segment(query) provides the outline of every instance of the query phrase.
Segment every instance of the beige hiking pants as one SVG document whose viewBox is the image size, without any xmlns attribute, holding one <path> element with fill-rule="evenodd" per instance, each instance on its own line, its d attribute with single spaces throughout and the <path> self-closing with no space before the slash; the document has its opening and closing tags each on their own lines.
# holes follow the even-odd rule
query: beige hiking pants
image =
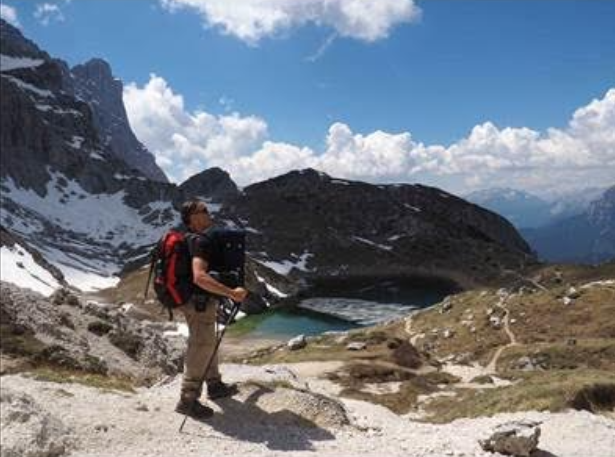
<svg viewBox="0 0 615 457">
<path fill-rule="evenodd" d="M 181 392 L 181 397 L 186 400 L 199 399 L 204 381 L 211 382 L 219 381 L 221 377 L 218 365 L 218 358 L 216 354 L 207 374 L 205 370 L 216 345 L 216 322 L 217 300 L 210 298 L 204 311 L 197 312 L 192 299 L 178 309 L 183 312 L 188 326 L 189 334 L 184 363 L 184 371 Z"/>
</svg>

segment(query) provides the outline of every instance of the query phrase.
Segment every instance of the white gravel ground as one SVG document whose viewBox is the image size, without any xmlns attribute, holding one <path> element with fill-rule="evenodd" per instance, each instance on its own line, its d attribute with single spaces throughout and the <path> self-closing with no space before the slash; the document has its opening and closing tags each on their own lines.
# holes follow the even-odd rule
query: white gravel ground
<svg viewBox="0 0 615 457">
<path fill-rule="evenodd" d="M 539 447 L 541 456 L 574 457 L 615 457 L 615 420 L 578 411 L 556 414 L 532 412 L 499 415 L 489 418 L 459 420 L 445 425 L 422 424 L 394 414 L 385 408 L 357 400 L 338 399 L 346 410 L 350 425 L 308 425 L 297 416 L 294 404 L 279 410 L 279 399 L 272 393 L 269 402 L 261 402 L 250 393 L 250 398 L 226 399 L 212 405 L 218 414 L 203 424 L 189 419 L 182 434 L 177 431 L 183 417 L 173 412 L 179 389 L 179 378 L 130 394 L 106 392 L 78 385 L 41 382 L 15 375 L 2 377 L 2 387 L 30 395 L 52 415 L 58 418 L 69 428 L 74 447 L 71 456 L 99 456 L 130 457 L 143 456 L 291 456 L 398 456 L 411 457 L 474 456 L 495 456 L 482 450 L 477 441 L 499 424 L 514 419 L 529 419 L 543 422 Z M 243 382 L 250 379 L 270 382 L 283 381 L 300 386 L 306 385 L 325 394 L 334 394 L 336 388 L 312 376 L 318 372 L 313 365 L 290 364 L 259 367 L 239 365 L 223 365 L 222 370 L 227 381 Z M 15 429 L 2 423 L 3 432 Z M 275 403 L 277 411 L 265 410 Z"/>
</svg>

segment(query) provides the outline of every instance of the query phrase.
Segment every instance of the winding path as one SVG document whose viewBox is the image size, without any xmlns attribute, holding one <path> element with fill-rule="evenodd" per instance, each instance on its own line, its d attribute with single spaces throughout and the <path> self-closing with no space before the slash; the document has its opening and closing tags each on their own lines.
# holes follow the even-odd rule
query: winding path
<svg viewBox="0 0 615 457">
<path fill-rule="evenodd" d="M 510 327 L 510 312 L 506 305 L 507 301 L 513 294 L 504 289 L 500 289 L 504 291 L 502 292 L 498 291 L 500 298 L 496 306 L 504 311 L 503 324 L 503 328 L 509 339 L 509 343 L 498 348 L 487 365 L 481 370 L 482 374 L 496 374 L 497 370 L 497 363 L 505 349 L 519 344 L 514 333 Z M 419 334 L 413 334 L 411 330 L 412 320 L 412 316 L 409 316 L 405 322 L 405 331 L 410 337 L 410 344 L 415 345 L 417 340 L 423 335 Z M 539 284 L 532 281 L 539 288 L 544 289 L 544 287 Z"/>
<path fill-rule="evenodd" d="M 504 292 L 500 297 L 500 301 L 494 305 L 505 311 L 503 319 L 504 329 L 510 340 L 510 342 L 503 346 L 499 347 L 485 369 L 487 373 L 494 374 L 497 372 L 497 363 L 501 355 L 506 348 L 518 345 L 516 338 L 510 327 L 509 318 L 509 310 L 506 306 L 506 302 L 511 295 L 509 292 Z"/>
</svg>

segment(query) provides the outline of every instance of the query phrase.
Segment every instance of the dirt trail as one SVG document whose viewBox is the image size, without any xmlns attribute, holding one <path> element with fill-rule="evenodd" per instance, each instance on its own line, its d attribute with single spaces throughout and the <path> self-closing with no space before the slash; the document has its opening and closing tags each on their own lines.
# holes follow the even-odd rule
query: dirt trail
<svg viewBox="0 0 615 457">
<path fill-rule="evenodd" d="M 495 306 L 503 310 L 504 310 L 503 325 L 504 330 L 508 336 L 510 341 L 509 343 L 498 348 L 490 361 L 485 368 L 486 374 L 495 374 L 497 371 L 497 363 L 502 353 L 509 347 L 518 345 L 516 338 L 510 327 L 510 320 L 509 318 L 510 314 L 509 310 L 506 306 L 506 303 L 512 294 L 506 291 L 500 295 L 500 301 Z"/>
</svg>

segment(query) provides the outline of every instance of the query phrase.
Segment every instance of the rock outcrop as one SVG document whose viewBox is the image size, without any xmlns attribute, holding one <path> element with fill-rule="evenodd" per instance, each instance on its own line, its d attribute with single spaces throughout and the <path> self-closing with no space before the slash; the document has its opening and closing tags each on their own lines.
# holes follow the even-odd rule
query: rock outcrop
<svg viewBox="0 0 615 457">
<path fill-rule="evenodd" d="M 523 457 L 529 457 L 537 448 L 540 435 L 540 423 L 532 421 L 513 421 L 498 425 L 490 437 L 480 441 L 481 446 L 487 451 L 509 455 Z"/>
<path fill-rule="evenodd" d="M 142 321 L 129 317 L 126 308 L 83 300 L 64 289 L 60 289 L 50 298 L 22 289 L 2 281 L 0 292 L 0 311 L 2 318 L 2 353 L 9 356 L 26 357 L 35 365 L 42 363 L 49 364 L 67 369 L 107 375 L 130 377 L 141 383 L 152 382 L 164 374 L 174 374 L 181 371 L 183 360 L 183 340 L 163 336 L 168 324 Z"/>
</svg>

